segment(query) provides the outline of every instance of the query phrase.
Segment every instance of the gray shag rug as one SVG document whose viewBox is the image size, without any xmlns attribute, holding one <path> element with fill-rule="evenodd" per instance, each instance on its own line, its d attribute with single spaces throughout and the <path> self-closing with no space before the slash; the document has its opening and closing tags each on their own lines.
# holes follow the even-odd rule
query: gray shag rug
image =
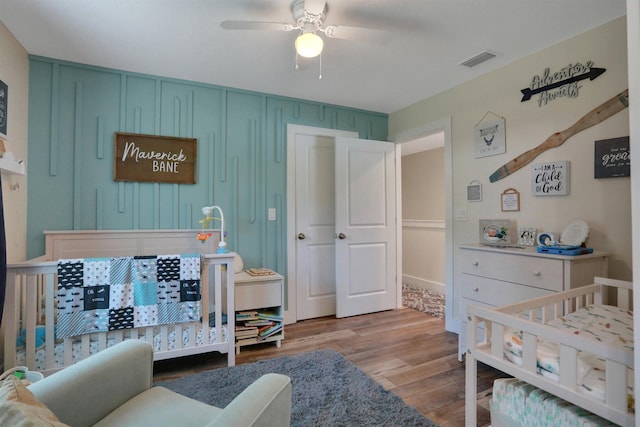
<svg viewBox="0 0 640 427">
<path fill-rule="evenodd" d="M 320 350 L 298 355 L 258 361 L 254 363 L 216 369 L 207 371 L 170 381 L 155 382 L 155 385 L 162 386 L 181 394 L 217 407 L 225 407 L 243 390 L 262 375 L 272 372 L 288 375 L 292 382 L 292 407 L 291 426 L 337 426 L 354 427 L 358 426 L 431 427 L 437 426 L 414 408 L 405 404 L 402 399 L 384 388 L 340 354 L 332 350 Z"/>
</svg>

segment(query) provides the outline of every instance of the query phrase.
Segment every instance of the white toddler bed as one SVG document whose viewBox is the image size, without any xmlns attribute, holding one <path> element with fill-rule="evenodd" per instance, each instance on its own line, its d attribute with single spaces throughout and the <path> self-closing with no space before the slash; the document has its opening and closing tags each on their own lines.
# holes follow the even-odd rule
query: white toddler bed
<svg viewBox="0 0 640 427">
<path fill-rule="evenodd" d="M 4 370 L 20 365 L 39 371 L 46 375 L 52 373 L 126 339 L 142 339 L 154 344 L 154 359 L 159 360 L 214 351 L 227 354 L 228 366 L 235 365 L 234 328 L 227 328 L 223 313 L 227 313 L 227 307 L 234 307 L 234 277 L 233 254 L 215 254 L 215 239 L 203 244 L 196 240 L 196 232 L 189 230 L 141 230 L 135 231 L 47 232 L 47 254 L 37 260 L 8 266 L 4 321 Z M 201 252 L 200 261 L 201 274 L 200 281 L 200 318 L 194 321 L 83 334 L 62 339 L 56 337 L 58 309 L 57 298 L 58 293 L 57 284 L 58 262 L 46 260 L 144 255 L 183 254 Z M 227 315 L 234 316 L 232 309 Z M 223 301 L 223 286 L 226 296 Z"/>
<path fill-rule="evenodd" d="M 504 383 L 503 394 L 507 390 L 520 395 L 531 404 L 536 396 L 545 391 L 564 400 L 560 405 L 567 406 L 566 402 L 586 409 L 604 419 L 623 426 L 635 426 L 633 394 L 633 337 L 631 303 L 632 283 L 596 277 L 594 284 L 502 307 L 494 308 L 471 305 L 467 306 L 467 340 L 468 350 L 466 356 L 466 426 L 477 426 L 477 362 L 483 362 L 541 390 L 530 394 L 532 390 L 527 384 Z M 528 409 L 520 407 L 518 414 L 524 414 Z M 499 413 L 501 420 L 510 418 Z M 547 404 L 554 399 L 543 398 Z M 497 405 L 491 409 L 498 411 Z"/>
</svg>

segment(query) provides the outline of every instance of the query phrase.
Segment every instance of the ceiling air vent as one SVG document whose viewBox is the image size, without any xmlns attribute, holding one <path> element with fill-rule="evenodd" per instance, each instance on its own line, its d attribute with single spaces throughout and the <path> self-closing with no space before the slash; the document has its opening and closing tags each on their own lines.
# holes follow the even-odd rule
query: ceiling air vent
<svg viewBox="0 0 640 427">
<path fill-rule="evenodd" d="M 461 65 L 469 67 L 473 67 L 477 65 L 493 58 L 497 55 L 493 53 L 488 51 L 484 51 L 479 54 L 461 63 Z"/>
</svg>

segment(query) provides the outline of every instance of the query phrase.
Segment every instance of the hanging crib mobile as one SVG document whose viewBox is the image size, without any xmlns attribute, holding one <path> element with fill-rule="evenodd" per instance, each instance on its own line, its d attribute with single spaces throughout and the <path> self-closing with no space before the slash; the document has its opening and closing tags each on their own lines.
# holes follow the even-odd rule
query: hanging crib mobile
<svg viewBox="0 0 640 427">
<path fill-rule="evenodd" d="M 208 238 L 212 236 L 212 232 L 207 232 L 206 229 L 210 228 L 209 225 L 216 219 L 220 221 L 220 241 L 218 245 L 217 253 L 222 254 L 228 253 L 227 245 L 225 241 L 224 220 L 224 215 L 222 209 L 218 206 L 206 206 L 202 208 L 202 213 L 206 217 L 199 221 L 202 226 L 202 231 L 197 234 L 197 239 L 204 244 Z M 219 217 L 214 217 L 213 214 L 214 209 L 217 209 L 219 213 Z"/>
</svg>

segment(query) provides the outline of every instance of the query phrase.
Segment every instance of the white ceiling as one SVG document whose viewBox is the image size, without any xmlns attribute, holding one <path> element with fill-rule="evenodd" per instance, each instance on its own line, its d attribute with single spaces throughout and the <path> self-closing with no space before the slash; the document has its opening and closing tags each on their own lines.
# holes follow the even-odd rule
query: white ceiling
<svg viewBox="0 0 640 427">
<path fill-rule="evenodd" d="M 391 31 L 390 41 L 383 45 L 326 38 L 322 61 L 322 79 L 318 79 L 320 60 L 305 60 L 301 70 L 295 70 L 294 32 L 235 31 L 223 30 L 218 23 L 223 20 L 255 20 L 293 23 L 290 0 L 0 0 L 0 19 L 30 54 L 143 73 L 189 80 L 388 113 L 395 111 L 625 14 L 625 0 L 328 0 L 327 25 L 344 25 L 376 28 Z M 470 69 L 459 64 L 486 49 L 499 54 L 496 58 Z M 592 58 L 572 58 L 568 51 L 567 61 L 584 61 Z"/>
</svg>

